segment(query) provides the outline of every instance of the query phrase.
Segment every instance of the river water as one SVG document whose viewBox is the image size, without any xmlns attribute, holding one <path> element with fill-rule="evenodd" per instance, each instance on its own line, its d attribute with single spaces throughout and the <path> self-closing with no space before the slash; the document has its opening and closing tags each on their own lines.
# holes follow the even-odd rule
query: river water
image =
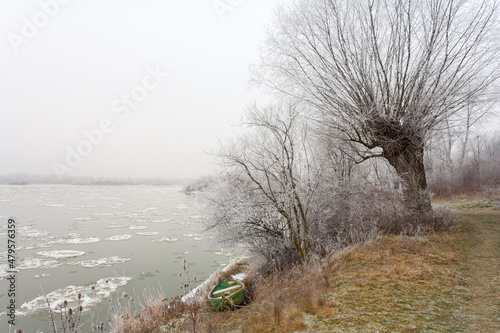
<svg viewBox="0 0 500 333">
<path fill-rule="evenodd" d="M 169 297 L 180 293 L 182 261 L 186 259 L 190 266 L 190 274 L 201 281 L 209 277 L 212 272 L 226 265 L 235 253 L 215 245 L 203 235 L 196 197 L 183 194 L 180 186 L 111 186 L 30 185 L 24 186 L 0 186 L 0 332 L 9 332 L 7 305 L 14 301 L 16 309 L 14 328 L 29 332 L 49 332 L 47 319 L 48 309 L 44 294 L 48 296 L 50 303 L 55 307 L 65 300 L 73 301 L 81 292 L 85 314 L 83 321 L 92 322 L 91 315 L 99 314 L 100 318 L 104 319 L 108 310 L 109 297 L 116 297 L 124 291 L 139 300 L 146 290 L 163 293 Z M 12 257 L 8 258 L 8 221 L 11 216 L 15 222 L 15 252 Z M 8 264 L 12 262 L 19 273 L 15 274 L 15 283 L 12 289 Z"/>
</svg>

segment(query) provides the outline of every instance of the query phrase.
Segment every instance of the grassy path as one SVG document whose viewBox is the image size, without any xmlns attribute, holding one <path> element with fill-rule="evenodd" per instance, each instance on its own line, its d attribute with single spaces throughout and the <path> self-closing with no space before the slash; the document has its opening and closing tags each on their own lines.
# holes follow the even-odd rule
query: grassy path
<svg viewBox="0 0 500 333">
<path fill-rule="evenodd" d="M 332 280 L 338 286 L 331 291 L 334 301 L 338 306 L 327 319 L 312 322 L 324 325 L 312 325 L 309 331 L 354 332 L 359 331 L 370 332 L 500 332 L 500 212 L 492 209 L 487 205 L 467 204 L 456 204 L 458 218 L 453 231 L 420 238 L 387 237 L 362 246 L 345 257 L 352 262 L 344 267 L 345 271 L 340 273 L 340 277 Z"/>
<path fill-rule="evenodd" d="M 470 281 L 470 289 L 464 300 L 467 304 L 462 315 L 464 316 L 467 330 L 473 332 L 500 332 L 500 215 L 496 212 L 485 212 L 480 209 L 473 209 L 463 214 L 462 233 L 464 236 L 469 235 L 464 241 L 464 247 L 459 251 L 462 253 Z"/>
</svg>

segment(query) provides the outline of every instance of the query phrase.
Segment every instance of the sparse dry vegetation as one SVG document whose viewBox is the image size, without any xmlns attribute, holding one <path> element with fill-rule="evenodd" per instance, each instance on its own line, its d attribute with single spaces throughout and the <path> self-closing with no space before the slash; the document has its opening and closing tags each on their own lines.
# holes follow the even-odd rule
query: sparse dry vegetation
<svg viewBox="0 0 500 333">
<path fill-rule="evenodd" d="M 141 310 L 136 310 L 137 306 L 130 303 L 122 304 L 119 299 L 112 307 L 114 314 L 112 320 L 112 332 L 120 333 L 131 332 L 137 333 L 148 332 L 157 327 L 165 324 L 179 317 L 186 310 L 186 306 L 181 300 L 179 296 L 169 299 L 155 291 L 150 293 L 144 292 L 144 301 L 139 306 Z"/>
</svg>

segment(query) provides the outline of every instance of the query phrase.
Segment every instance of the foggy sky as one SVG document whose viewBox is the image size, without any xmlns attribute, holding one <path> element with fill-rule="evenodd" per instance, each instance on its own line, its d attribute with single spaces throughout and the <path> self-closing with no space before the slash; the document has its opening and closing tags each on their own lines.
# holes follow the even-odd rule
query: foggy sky
<svg viewBox="0 0 500 333">
<path fill-rule="evenodd" d="M 263 42 L 265 27 L 269 20 L 272 9 L 280 0 L 54 0 L 2 0 L 0 4 L 0 140 L 0 174 L 17 172 L 118 177 L 160 177 L 169 178 L 192 177 L 213 173 L 212 158 L 204 152 L 216 149 L 218 141 L 234 133 L 243 108 L 257 96 L 258 92 L 248 90 L 249 64 L 257 60 L 259 43 Z"/>
</svg>

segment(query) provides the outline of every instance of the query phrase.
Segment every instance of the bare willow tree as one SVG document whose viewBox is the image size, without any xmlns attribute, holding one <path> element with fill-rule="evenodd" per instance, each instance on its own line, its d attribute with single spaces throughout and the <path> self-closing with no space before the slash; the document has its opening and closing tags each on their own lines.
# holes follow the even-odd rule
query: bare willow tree
<svg viewBox="0 0 500 333">
<path fill-rule="evenodd" d="M 385 158 L 402 179 L 405 205 L 409 210 L 423 213 L 432 211 L 424 167 L 424 150 L 433 133 L 441 129 L 444 123 L 456 121 L 468 106 L 492 97 L 492 89 L 499 76 L 498 48 L 496 22 L 497 2 L 490 0 L 348 0 L 299 0 L 278 10 L 268 35 L 267 46 L 258 65 L 253 71 L 255 80 L 273 91 L 305 101 L 314 107 L 322 130 L 345 141 L 355 152 L 357 163 L 375 157 Z"/>
<path fill-rule="evenodd" d="M 285 106 L 251 107 L 246 114 L 245 124 L 251 131 L 224 146 L 218 155 L 226 169 L 226 181 L 216 183 L 217 188 L 212 191 L 215 195 L 209 198 L 211 207 L 209 227 L 216 230 L 221 238 L 245 243 L 254 249 L 262 245 L 272 254 L 278 253 L 277 247 L 283 246 L 289 249 L 299 261 L 307 260 L 311 247 L 309 215 L 314 193 L 319 186 L 322 165 L 315 160 L 307 132 L 307 122 L 303 121 L 300 110 L 295 104 Z M 255 251 L 262 253 L 262 248 Z"/>
</svg>

